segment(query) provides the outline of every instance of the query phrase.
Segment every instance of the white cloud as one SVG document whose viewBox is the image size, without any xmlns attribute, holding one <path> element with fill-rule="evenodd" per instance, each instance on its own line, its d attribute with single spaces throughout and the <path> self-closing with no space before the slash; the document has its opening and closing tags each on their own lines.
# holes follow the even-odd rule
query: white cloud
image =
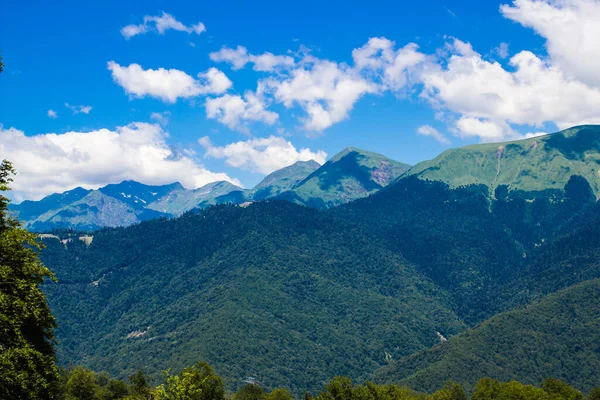
<svg viewBox="0 0 600 400">
<path fill-rule="evenodd" d="M 145 16 L 143 24 L 135 25 L 136 24 L 124 26 L 121 30 L 121 34 L 127 39 L 137 35 L 146 33 L 151 30 L 155 30 L 162 35 L 168 30 L 172 29 L 173 30 L 186 32 L 189 34 L 194 33 L 199 34 L 207 30 L 206 29 L 203 23 L 199 21 L 196 25 L 187 26 L 177 20 L 170 14 L 164 12 L 159 16 Z"/>
<path fill-rule="evenodd" d="M 266 174 L 290 165 L 298 161 L 303 161 L 314 160 L 321 164 L 325 162 L 327 154 L 321 150 L 314 152 L 307 148 L 297 150 L 292 143 L 281 137 L 271 136 L 266 138 L 256 138 L 229 144 L 221 147 L 213 145 L 208 137 L 199 138 L 199 142 L 206 150 L 205 157 L 221 159 L 225 159 L 227 164 L 233 167 Z"/>
<path fill-rule="evenodd" d="M 166 112 L 155 112 L 151 113 L 150 118 L 157 121 L 160 125 L 164 126 L 168 124 L 169 120 L 169 117 L 171 113 L 168 111 L 164 111 Z"/>
<path fill-rule="evenodd" d="M 512 70 L 505 69 L 500 63 L 485 60 L 467 43 L 454 39 L 449 47 L 450 53 L 436 64 L 430 63 L 425 65 L 420 73 L 420 79 L 424 86 L 421 96 L 426 99 L 436 108 L 448 111 L 458 116 L 456 127 L 460 136 L 478 136 L 485 141 L 517 137 L 518 135 L 512 125 L 528 125 L 541 126 L 547 122 L 554 122 L 560 129 L 579 124 L 600 122 L 600 90 L 590 87 L 579 81 L 567 78 L 560 68 L 528 51 L 521 51 L 508 60 Z"/>
<path fill-rule="evenodd" d="M 207 183 L 219 180 L 226 180 L 239 185 L 238 181 L 223 173 L 212 172 L 183 152 L 176 151 L 166 143 L 167 133 L 158 125 L 137 122 L 111 130 L 107 129 L 85 132 L 69 132 L 62 134 L 51 133 L 27 136 L 20 130 L 13 128 L 5 129 L 0 126 L 0 159 L 6 158 L 12 161 L 18 173 L 12 186 L 17 200 L 28 199 L 38 199 L 48 194 L 69 190 L 77 186 L 94 188 L 128 179 L 134 180 L 149 184 L 165 184 L 178 181 L 188 188 L 197 188 Z"/>
<path fill-rule="evenodd" d="M 372 38 L 363 46 L 353 50 L 352 54 L 356 68 L 360 70 L 370 70 L 378 73 L 382 81 L 386 88 L 397 91 L 403 88 L 408 84 L 413 82 L 413 75 L 417 73 L 417 67 L 428 61 L 429 57 L 418 51 L 418 46 L 414 43 L 410 43 L 396 51 L 395 48 L 395 43 L 383 37 Z"/>
<path fill-rule="evenodd" d="M 47 116 L 54 119 L 58 118 L 58 116 L 57 112 L 51 109 L 50 108 L 47 112 Z"/>
<path fill-rule="evenodd" d="M 227 47 L 222 47 L 219 51 L 211 53 L 209 56 L 212 61 L 217 62 L 226 62 L 231 64 L 233 70 L 239 70 L 249 63 L 254 63 L 253 69 L 256 71 L 271 72 L 275 70 L 279 67 L 292 67 L 296 63 L 292 57 L 283 55 L 278 55 L 268 52 L 258 55 L 250 54 L 246 48 L 242 46 L 238 46 L 234 49 Z"/>
<path fill-rule="evenodd" d="M 512 6 L 504 5 L 499 8 L 504 16 L 525 26 L 532 28 L 540 35 L 546 39 L 546 47 L 554 65 L 560 68 L 568 78 L 574 78 L 588 85 L 600 87 L 600 47 L 598 41 L 600 34 L 600 1 L 594 0 L 514 0 Z"/>
<path fill-rule="evenodd" d="M 437 141 L 441 144 L 447 145 L 450 144 L 450 140 L 443 134 L 436 129 L 429 125 L 424 125 L 420 127 L 419 127 L 417 131 L 418 134 L 423 136 L 427 136 L 431 137 Z"/>
<path fill-rule="evenodd" d="M 501 42 L 499 46 L 493 49 L 493 52 L 497 55 L 502 59 L 508 58 L 509 54 L 509 44 L 504 42 Z"/>
<path fill-rule="evenodd" d="M 82 113 L 87 114 L 92 110 L 92 106 L 78 105 L 79 106 L 74 105 L 70 105 L 70 104 L 65 102 L 65 107 L 69 108 L 73 113 L 74 114 Z"/>
<path fill-rule="evenodd" d="M 495 142 L 507 139 L 518 139 L 522 137 L 515 131 L 504 121 L 493 121 L 493 120 L 462 116 L 456 123 L 455 133 L 462 138 L 476 137 L 485 142 Z"/>
<path fill-rule="evenodd" d="M 248 121 L 261 121 L 273 126 L 279 117 L 277 113 L 265 109 L 265 104 L 261 98 L 252 92 L 246 92 L 243 97 L 238 95 L 226 95 L 216 98 L 208 98 L 205 104 L 207 117 L 211 119 L 215 119 L 232 129 L 246 132 L 248 127 L 244 124 Z"/>
<path fill-rule="evenodd" d="M 112 73 L 113 80 L 122 87 L 130 96 L 140 98 L 146 96 L 158 98 L 166 102 L 173 103 L 179 98 L 188 98 L 208 94 L 222 94 L 231 87 L 232 83 L 224 73 L 215 68 L 211 68 L 205 72 L 197 75 L 199 79 L 195 79 L 181 70 L 160 68 L 156 70 L 151 69 L 145 70 L 138 64 L 131 64 L 127 67 L 121 66 L 113 61 L 109 61 L 108 68 Z"/>
<path fill-rule="evenodd" d="M 254 63 L 254 70 L 270 72 L 270 76 L 259 81 L 257 93 L 261 98 L 272 99 L 288 108 L 300 107 L 307 115 L 300 118 L 306 130 L 320 132 L 346 119 L 358 100 L 366 94 L 377 94 L 389 89 L 398 91 L 414 81 L 413 74 L 417 66 L 425 62 L 429 57 L 418 51 L 417 45 L 411 43 L 396 51 L 394 43 L 384 38 L 372 38 L 366 45 L 353 51 L 354 66 L 314 57 L 303 49 L 295 55 L 297 60 L 290 56 L 279 56 L 269 52 L 259 55 L 253 55 L 243 46 L 232 48 L 224 47 L 210 55 L 211 60 L 218 62 L 229 62 L 234 70 L 243 68 L 248 63 Z M 235 99 L 239 110 L 242 106 L 240 96 Z M 233 97 L 229 96 L 227 100 L 234 101 Z"/>
<path fill-rule="evenodd" d="M 292 70 L 286 75 L 275 76 L 261 82 L 265 88 L 266 92 L 272 93 L 275 99 L 287 108 L 298 106 L 305 110 L 308 116 L 302 120 L 306 129 L 313 131 L 321 131 L 347 118 L 349 112 L 360 98 L 367 93 L 375 93 L 379 90 L 377 85 L 361 76 L 359 72 L 346 65 L 307 56 L 303 61 L 301 66 Z"/>
<path fill-rule="evenodd" d="M 215 62 L 226 62 L 231 64 L 233 70 L 238 70 L 244 67 L 249 61 L 249 54 L 246 48 L 238 45 L 236 49 L 226 47 L 222 47 L 219 51 L 210 53 L 209 56 L 210 59 Z"/>
</svg>

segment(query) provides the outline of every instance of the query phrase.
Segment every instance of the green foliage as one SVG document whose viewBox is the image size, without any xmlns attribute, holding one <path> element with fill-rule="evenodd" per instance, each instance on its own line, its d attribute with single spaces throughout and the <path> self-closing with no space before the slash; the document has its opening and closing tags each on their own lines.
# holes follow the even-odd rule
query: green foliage
<svg viewBox="0 0 600 400">
<path fill-rule="evenodd" d="M 583 400 L 583 394 L 566 383 L 556 379 L 552 378 L 546 378 L 542 383 L 541 387 L 545 392 L 549 394 L 552 400 Z"/>
<path fill-rule="evenodd" d="M 247 384 L 241 388 L 232 396 L 232 400 L 267 400 L 267 394 L 260 386 L 252 384 Z"/>
<path fill-rule="evenodd" d="M 224 400 L 224 387 L 223 380 L 213 372 L 212 368 L 207 363 L 199 362 L 195 366 L 186 368 L 179 375 L 171 375 L 167 372 L 165 375 L 165 384 L 158 389 L 160 393 L 159 398 L 167 400 Z"/>
<path fill-rule="evenodd" d="M 293 400 L 293 397 L 291 393 L 285 388 L 277 388 L 273 390 L 267 395 L 267 396 L 266 400 Z"/>
<path fill-rule="evenodd" d="M 321 212 L 276 201 L 256 203 L 247 207 L 219 206 L 171 220 L 152 220 L 136 226 L 95 232 L 89 247 L 68 232 L 57 232 L 58 239 L 72 240 L 65 244 L 55 238 L 44 239 L 47 247 L 43 255 L 62 283 L 45 287 L 60 323 L 61 359 L 122 376 L 142 367 L 154 377 L 165 368 L 181 369 L 199 359 L 207 360 L 223 375 L 228 388 L 235 389 L 243 377 L 253 373 L 270 389 L 284 384 L 295 393 L 320 388 L 328 376 L 341 373 L 357 379 L 382 366 L 439 343 L 438 333 L 448 338 L 500 312 L 535 301 L 549 293 L 600 275 L 600 207 L 591 202 L 587 181 L 571 178 L 562 200 L 555 203 L 542 199 L 531 202 L 505 201 L 501 207 L 490 206 L 485 187 L 472 186 L 450 190 L 446 184 L 407 177 L 371 196 L 340 208 Z M 444 371 L 426 377 L 429 363 L 419 361 L 427 391 L 437 389 L 449 378 L 471 386 L 482 376 L 502 377 L 488 371 L 505 364 L 505 378 L 534 383 L 549 375 L 590 385 L 589 377 L 575 378 L 574 369 L 556 374 L 547 364 L 523 360 L 530 368 L 524 372 L 506 345 L 506 354 L 489 350 L 497 345 L 480 344 L 491 366 L 463 359 L 453 371 L 465 375 L 455 378 Z M 581 328 L 559 353 L 568 360 L 579 347 L 590 351 L 581 327 L 574 323 L 572 331 Z M 552 340 L 540 348 L 540 357 L 546 357 L 556 343 Z M 510 335 L 512 324 L 501 324 L 508 341 L 519 341 Z M 388 375 L 389 381 L 402 381 L 404 374 Z M 485 335 L 487 341 L 499 336 L 492 332 Z M 545 320 L 533 318 L 542 327 Z"/>
<path fill-rule="evenodd" d="M 600 400 L 600 387 L 595 387 L 591 389 L 587 397 L 588 400 Z"/>
<path fill-rule="evenodd" d="M 152 389 L 150 385 L 149 380 L 142 370 L 138 370 L 135 374 L 129 377 L 130 385 L 130 391 L 133 399 L 139 400 L 143 400 L 152 399 Z"/>
<path fill-rule="evenodd" d="M 463 387 L 455 382 L 447 382 L 443 387 L 434 393 L 431 397 L 432 400 L 467 400 L 467 396 Z"/>
<path fill-rule="evenodd" d="M 103 400 L 115 400 L 124 398 L 128 396 L 129 392 L 129 388 L 127 384 L 123 381 L 114 379 L 110 379 L 107 384 L 103 391 L 102 396 Z"/>
<path fill-rule="evenodd" d="M 93 372 L 82 367 L 77 367 L 72 371 L 71 371 L 65 386 L 66 398 L 68 400 L 101 400 L 101 395 L 100 387 L 97 382 L 96 376 Z"/>
<path fill-rule="evenodd" d="M 324 391 L 320 392 L 316 399 L 319 400 L 425 400 L 426 396 L 415 392 L 409 388 L 405 387 L 401 387 L 394 385 L 378 385 L 368 382 L 364 385 L 353 385 L 352 380 L 347 377 L 340 376 L 335 378 L 326 385 Z"/>
<path fill-rule="evenodd" d="M 6 210 L 10 200 L 0 193 L 0 398 L 5 399 L 34 398 L 46 398 L 52 395 L 58 382 L 58 372 L 54 362 L 54 351 L 53 346 L 55 322 L 40 286 L 46 278 L 53 278 L 52 274 L 39 260 L 37 251 L 41 248 L 34 235 L 21 228 L 18 221 L 10 217 Z M 0 192 L 8 191 L 14 172 L 11 163 L 5 160 L 0 166 Z"/>
</svg>

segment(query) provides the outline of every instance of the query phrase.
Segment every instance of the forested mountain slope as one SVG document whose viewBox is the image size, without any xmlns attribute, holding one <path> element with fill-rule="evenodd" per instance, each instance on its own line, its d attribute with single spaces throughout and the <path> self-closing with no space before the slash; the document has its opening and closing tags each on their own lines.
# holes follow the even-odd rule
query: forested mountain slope
<svg viewBox="0 0 600 400">
<path fill-rule="evenodd" d="M 268 387 L 285 385 L 296 390 L 317 390 L 329 377 L 341 374 L 359 377 L 384 364 L 387 357 L 397 358 L 431 346 L 439 341 L 437 331 L 451 336 L 467 327 L 454 312 L 451 298 L 400 256 L 384 248 L 358 225 L 319 211 L 283 202 L 260 202 L 247 207 L 219 206 L 172 220 L 147 221 L 127 228 L 107 229 L 96 232 L 89 247 L 77 239 L 64 243 L 52 237 L 43 240 L 48 247 L 42 254 L 43 261 L 57 274 L 59 284 L 47 283 L 45 290 L 58 323 L 59 354 L 62 361 L 79 363 L 125 377 L 140 368 L 154 374 L 168 367 L 177 369 L 201 360 L 211 362 L 233 387 L 248 375 L 254 375 Z"/>
<path fill-rule="evenodd" d="M 571 227 L 563 224 L 593 207 L 594 201 L 589 184 L 583 179 L 573 177 L 563 190 L 565 194 L 555 200 L 540 198 L 530 202 L 523 199 L 490 200 L 487 196 L 487 186 L 473 185 L 453 189 L 443 182 L 422 180 L 412 176 L 404 178 L 371 196 L 330 211 L 338 216 L 361 224 L 374 235 L 381 238 L 380 243 L 410 261 L 419 271 L 453 295 L 457 306 L 456 312 L 469 323 L 476 323 L 512 306 L 525 303 L 533 298 L 529 293 L 515 299 L 499 294 L 507 288 L 512 288 L 516 279 L 528 276 L 524 271 L 542 249 L 540 243 L 547 242 L 557 235 L 570 233 Z M 581 281 L 574 278 L 573 283 Z"/>
<path fill-rule="evenodd" d="M 439 388 L 449 379 L 471 388 L 482 377 L 488 377 L 502 381 L 518 380 L 530 384 L 537 384 L 549 376 L 566 381 L 583 390 L 588 390 L 600 383 L 600 279 L 584 282 L 543 298 L 539 301 L 524 308 L 503 313 L 493 317 L 480 325 L 434 347 L 390 364 L 374 373 L 375 381 L 402 383 L 419 390 L 428 391 Z"/>
</svg>

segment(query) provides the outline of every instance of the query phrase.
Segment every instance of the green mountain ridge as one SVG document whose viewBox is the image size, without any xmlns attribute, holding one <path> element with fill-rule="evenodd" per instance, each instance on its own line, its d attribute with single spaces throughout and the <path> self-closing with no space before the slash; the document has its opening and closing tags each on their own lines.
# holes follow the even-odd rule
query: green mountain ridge
<svg viewBox="0 0 600 400">
<path fill-rule="evenodd" d="M 327 162 L 300 182 L 291 190 L 283 193 L 276 198 L 317 208 L 328 208 L 349 202 L 369 195 L 376 192 L 387 185 L 408 170 L 410 166 L 388 158 L 382 155 L 350 147 L 348 147 L 333 157 Z"/>
<path fill-rule="evenodd" d="M 405 176 L 416 176 L 421 179 L 442 181 L 453 187 L 475 184 L 483 184 L 489 188 L 490 197 L 495 197 L 495 192 L 498 187 L 505 185 L 510 193 L 531 198 L 535 197 L 541 192 L 551 193 L 556 190 L 560 191 L 573 175 L 580 175 L 589 182 L 596 197 L 600 195 L 600 125 L 583 125 L 552 134 L 522 140 L 499 143 L 480 144 L 447 150 L 432 160 L 419 163 L 406 172 Z"/>
<path fill-rule="evenodd" d="M 300 161 L 272 173 L 267 176 L 258 184 L 248 192 L 247 197 L 256 200 L 261 200 L 274 197 L 288 190 L 291 190 L 300 182 L 320 167 L 322 166 L 314 160 L 308 161 Z"/>
</svg>

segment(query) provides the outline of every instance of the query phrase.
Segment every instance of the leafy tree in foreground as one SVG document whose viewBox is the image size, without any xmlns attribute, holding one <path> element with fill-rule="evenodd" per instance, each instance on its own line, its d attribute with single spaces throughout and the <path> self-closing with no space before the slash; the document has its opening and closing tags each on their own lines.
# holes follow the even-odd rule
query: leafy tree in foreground
<svg viewBox="0 0 600 400">
<path fill-rule="evenodd" d="M 79 366 L 77 367 L 71 372 L 66 384 L 65 391 L 65 398 L 68 400 L 100 400 L 101 398 L 100 387 L 97 382 L 96 375 L 91 371 Z"/>
<path fill-rule="evenodd" d="M 283 388 L 276 388 L 267 395 L 267 400 L 293 400 L 293 398 L 291 394 L 287 389 Z"/>
<path fill-rule="evenodd" d="M 15 172 L 10 162 L 5 160 L 0 164 L 0 399 L 34 399 L 51 398 L 58 388 L 58 373 L 55 363 L 55 355 L 53 346 L 55 321 L 50 311 L 44 294 L 39 287 L 47 277 L 53 279 L 52 273 L 40 262 L 37 251 L 42 247 L 36 240 L 36 236 L 22 228 L 17 220 L 10 217 L 7 211 L 10 200 L 1 193 L 10 190 L 9 185 Z"/>
<path fill-rule="evenodd" d="M 544 380 L 541 387 L 545 391 L 551 396 L 551 399 L 562 400 L 583 400 L 583 394 L 566 383 L 553 378 L 549 378 Z"/>
<path fill-rule="evenodd" d="M 452 382 L 447 382 L 443 388 L 435 392 L 432 397 L 433 400 L 467 400 L 467 396 L 463 387 L 459 384 Z"/>
<path fill-rule="evenodd" d="M 131 388 L 132 398 L 138 400 L 143 400 L 152 399 L 152 389 L 145 374 L 140 369 L 136 374 L 132 375 L 129 379 L 131 384 Z"/>
<path fill-rule="evenodd" d="M 213 372 L 212 368 L 206 362 L 199 362 L 194 366 L 186 368 L 178 375 L 170 375 L 167 371 L 165 374 L 165 384 L 158 387 L 156 395 L 157 399 L 172 400 L 225 400 L 223 380 Z"/>
<path fill-rule="evenodd" d="M 266 400 L 267 395 L 262 388 L 257 385 L 251 384 L 247 384 L 235 393 L 232 398 L 234 400 Z"/>
</svg>

